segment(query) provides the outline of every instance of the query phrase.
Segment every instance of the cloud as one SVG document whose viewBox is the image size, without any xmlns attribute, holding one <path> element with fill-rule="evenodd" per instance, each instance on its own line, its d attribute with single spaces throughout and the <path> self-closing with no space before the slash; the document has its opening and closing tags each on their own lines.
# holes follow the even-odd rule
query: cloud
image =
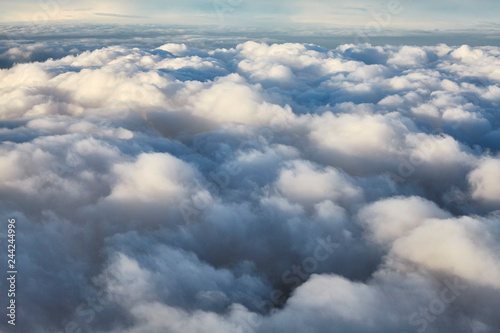
<svg viewBox="0 0 500 333">
<path fill-rule="evenodd" d="M 94 15 L 101 16 L 115 17 L 122 18 L 130 18 L 139 19 L 148 18 L 145 16 L 127 15 L 122 14 L 110 13 L 94 13 Z"/>
<path fill-rule="evenodd" d="M 349 182 L 345 177 L 334 169 L 320 170 L 315 170 L 314 166 L 306 162 L 298 161 L 294 161 L 291 166 L 281 172 L 277 181 L 277 188 L 284 197 L 307 206 L 327 200 L 336 201 L 341 201 L 344 206 L 362 200 L 362 189 Z M 302 189 L 308 187 L 310 188 L 306 193 Z"/>
<path fill-rule="evenodd" d="M 499 48 L 487 47 L 341 45 L 331 50 L 311 44 L 245 42 L 233 47 L 219 47 L 216 40 L 194 44 L 179 37 L 165 44 L 158 39 L 137 41 L 138 47 L 103 45 L 80 40 L 19 45 L 13 42 L 2 54 L 6 67 L 0 70 L 0 206 L 6 217 L 16 217 L 20 261 L 24 268 L 19 274 L 19 326 L 22 331 L 157 332 L 273 332 L 278 331 L 331 332 L 333 327 L 342 332 L 498 332 L 500 273 L 498 213 L 499 205 L 498 84 Z M 0 330 L 8 331 L 3 321 Z"/>
<path fill-rule="evenodd" d="M 371 233 L 375 242 L 385 245 L 390 244 L 407 233 L 408 231 L 417 226 L 424 220 L 430 218 L 445 218 L 450 217 L 449 213 L 442 210 L 433 203 L 425 200 L 419 197 L 394 197 L 388 199 L 382 200 L 365 207 L 359 212 L 359 218 Z"/>
<path fill-rule="evenodd" d="M 478 167 L 469 174 L 468 179 L 470 185 L 472 189 L 472 198 L 476 200 L 480 203 L 495 209 L 500 207 L 500 188 L 495 180 L 497 177 L 499 172 L 500 160 L 488 157 L 480 161 Z"/>
</svg>

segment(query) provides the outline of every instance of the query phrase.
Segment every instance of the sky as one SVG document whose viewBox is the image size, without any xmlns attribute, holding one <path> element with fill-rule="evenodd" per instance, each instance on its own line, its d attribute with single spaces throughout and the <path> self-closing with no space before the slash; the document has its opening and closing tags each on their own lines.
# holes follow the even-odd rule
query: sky
<svg viewBox="0 0 500 333">
<path fill-rule="evenodd" d="M 138 1 L 54 0 L 28 0 L 13 2 L 2 0 L 0 4 L 3 9 L 0 15 L 0 22 L 24 21 L 33 22 L 58 21 L 68 21 L 108 23 L 152 23 L 194 25 L 201 24 L 217 24 L 247 26 L 293 27 L 297 26 L 324 27 L 346 27 L 378 29 L 404 29 L 408 30 L 463 29 L 491 30 L 499 27 L 498 18 L 500 11 L 500 2 L 493 0 L 468 1 L 464 0 L 442 0 L 438 1 L 428 0 L 417 1 L 411 0 L 356 0 L 352 1 L 324 0 L 301 1 L 293 0 L 202 0 L 165 1 L 155 0 Z"/>
</svg>

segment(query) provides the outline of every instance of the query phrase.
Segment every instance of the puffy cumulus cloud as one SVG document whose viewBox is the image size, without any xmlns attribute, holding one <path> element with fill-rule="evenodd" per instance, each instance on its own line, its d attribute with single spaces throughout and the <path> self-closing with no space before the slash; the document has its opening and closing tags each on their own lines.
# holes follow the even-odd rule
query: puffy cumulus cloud
<svg viewBox="0 0 500 333">
<path fill-rule="evenodd" d="M 272 317 L 264 323 L 265 331 L 282 330 L 291 330 L 299 325 L 306 327 L 312 332 L 327 332 L 333 330 L 355 332 L 399 332 L 405 329 L 409 330 L 412 328 L 407 318 L 407 313 L 412 311 L 412 307 L 428 295 L 422 295 L 434 288 L 431 283 L 410 275 L 398 280 L 393 277 L 384 281 L 379 281 L 368 284 L 351 281 L 335 275 L 314 275 L 303 285 L 296 292 L 285 309 Z M 417 288 L 423 290 L 417 292 Z M 410 298 L 405 300 L 404 296 Z"/>
<path fill-rule="evenodd" d="M 392 160 L 396 157 L 403 148 L 403 142 L 405 135 L 409 132 L 407 128 L 401 121 L 390 116 L 373 115 L 345 114 L 335 115 L 327 111 L 320 117 L 315 117 L 311 125 L 312 129 L 309 134 L 312 142 L 319 149 L 319 153 L 333 165 L 337 164 L 351 173 L 371 172 L 377 169 L 377 165 L 373 164 L 368 165 L 365 161 L 372 160 L 374 156 L 380 156 L 373 162 L 383 164 L 378 167 L 387 169 Z"/>
<path fill-rule="evenodd" d="M 131 48 L 146 48 L 151 49 L 160 47 L 167 51 L 170 44 L 172 53 L 185 51 L 192 55 L 196 55 L 192 47 L 214 49 L 218 47 L 233 47 L 240 43 L 250 40 L 266 41 L 283 39 L 279 30 L 273 31 L 274 39 L 269 36 L 261 37 L 261 33 L 254 32 L 252 37 L 243 37 L 244 34 L 228 36 L 221 34 L 220 27 L 214 26 L 201 29 L 195 26 L 186 26 L 181 29 L 176 27 L 154 24 L 127 25 L 119 24 L 81 24 L 62 21 L 56 24 L 45 24 L 48 22 L 27 22 L 15 24 L 1 24 L 0 31 L 2 38 L 0 45 L 0 68 L 10 68 L 19 63 L 43 62 L 49 59 L 59 59 L 69 55 L 76 55 L 86 51 L 93 51 L 111 45 L 119 45 Z M 233 31 L 248 32 L 245 28 L 234 27 Z M 171 42 L 165 44 L 165 40 Z M 183 45 L 188 44 L 190 48 Z"/>
<path fill-rule="evenodd" d="M 261 297 L 271 291 L 270 286 L 248 268 L 233 271 L 226 268 L 216 268 L 202 261 L 193 253 L 170 247 L 155 241 L 148 244 L 148 240 L 132 231 L 131 233 L 117 235 L 108 240 L 108 244 L 113 244 L 113 253 L 106 269 L 96 280 L 111 294 L 116 301 L 128 311 L 134 303 L 151 302 L 158 302 L 185 309 L 194 309 L 224 311 L 233 303 L 245 304 L 248 308 L 252 306 L 251 300 Z M 138 257 L 136 252 L 139 245 L 144 251 L 143 256 Z"/>
<path fill-rule="evenodd" d="M 474 217 L 468 217 L 452 218 L 450 214 L 437 207 L 434 203 L 418 197 L 404 198 L 400 197 L 382 200 L 363 208 L 360 212 L 359 218 L 368 228 L 376 243 L 390 247 L 389 255 L 405 259 L 405 261 L 418 264 L 434 270 L 455 274 L 465 279 L 497 289 L 500 272 L 498 261 L 498 247 L 493 238 L 499 232 L 487 221 Z"/>
<path fill-rule="evenodd" d="M 418 47 L 404 46 L 398 50 L 390 55 L 387 63 L 393 65 L 405 67 L 414 67 L 424 65 L 430 60 L 427 53 L 424 49 Z M 428 52 L 433 55 L 435 53 Z"/>
<path fill-rule="evenodd" d="M 178 195 L 182 195 L 191 182 L 196 179 L 196 171 L 192 169 L 189 165 L 168 154 L 141 154 L 134 163 L 125 163 L 115 165 L 113 169 L 114 176 L 118 179 L 118 183 L 113 186 L 112 191 L 108 197 L 112 200 L 143 201 L 150 201 L 155 198 L 161 201 L 167 200 Z"/>
<path fill-rule="evenodd" d="M 498 57 L 499 53 L 497 48 L 490 47 L 483 49 L 472 49 L 469 45 L 464 45 L 454 50 L 450 50 L 450 55 L 452 59 L 456 59 L 460 61 L 459 63 L 453 63 L 449 60 L 442 65 L 451 66 L 451 70 L 461 76 L 483 77 L 487 79 L 496 80 L 500 79 L 500 72 L 497 67 L 499 63 Z M 466 69 L 466 64 L 473 64 L 476 66 L 476 70 L 472 71 Z"/>
<path fill-rule="evenodd" d="M 336 201 L 341 201 L 345 206 L 361 200 L 362 196 L 362 189 L 353 184 L 343 175 L 334 169 L 328 168 L 325 170 L 315 170 L 314 166 L 307 162 L 301 161 L 294 161 L 290 168 L 285 168 L 280 174 L 276 186 L 283 196 L 291 200 L 302 204 L 308 206 L 327 200 Z M 303 192 L 304 187 L 309 189 Z"/>
<path fill-rule="evenodd" d="M 288 105 L 282 106 L 262 101 L 262 99 L 259 86 L 253 86 L 246 84 L 245 79 L 237 74 L 233 74 L 220 79 L 216 79 L 215 83 L 207 87 L 203 87 L 201 91 L 195 95 L 194 102 L 192 106 L 192 113 L 201 118 L 206 118 L 207 123 L 213 121 L 217 123 L 232 122 L 242 123 L 250 125 L 268 125 L 273 118 L 290 118 L 293 113 Z"/>
<path fill-rule="evenodd" d="M 311 44 L 265 44 L 252 41 L 228 48 L 205 48 L 178 37 L 167 43 L 138 40 L 136 45 L 107 46 L 78 40 L 71 43 L 10 44 L 0 56 L 0 144 L 0 206 L 4 216 L 17 218 L 19 253 L 19 328 L 24 332 L 308 332 L 498 332 L 500 300 L 499 158 L 499 90 L 500 50 L 494 47 L 400 46 L 343 45 L 330 50 Z M 3 320 L 0 331 L 10 331 Z"/>
<path fill-rule="evenodd" d="M 396 241 L 393 246 L 391 253 L 409 261 L 433 270 L 454 274 L 464 279 L 471 280 L 476 284 L 487 286 L 497 290 L 500 288 L 498 281 L 500 274 L 500 266 L 498 262 L 498 245 L 491 238 L 491 230 L 479 221 L 469 218 L 462 218 L 454 220 L 436 220 L 424 221 L 424 223 Z"/>
<path fill-rule="evenodd" d="M 477 201 L 482 205 L 496 209 L 500 208 L 500 185 L 498 181 L 498 176 L 500 176 L 500 160 L 497 158 L 486 157 L 480 161 L 478 165 L 468 176 L 468 180 L 472 190 L 472 198 Z"/>
<path fill-rule="evenodd" d="M 434 203 L 419 197 L 393 197 L 393 198 L 382 200 L 374 203 L 361 209 L 359 215 L 360 221 L 364 224 L 376 243 L 384 245 L 388 245 L 404 235 L 410 230 L 418 226 L 423 220 L 434 217 L 446 218 L 452 216 L 447 212 L 442 210 Z"/>
</svg>

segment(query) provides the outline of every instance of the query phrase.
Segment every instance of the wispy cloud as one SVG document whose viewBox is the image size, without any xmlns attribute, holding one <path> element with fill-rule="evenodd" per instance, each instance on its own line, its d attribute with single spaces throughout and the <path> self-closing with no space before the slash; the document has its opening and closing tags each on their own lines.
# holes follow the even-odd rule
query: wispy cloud
<svg viewBox="0 0 500 333">
<path fill-rule="evenodd" d="M 343 9 L 355 11 L 358 11 L 365 12 L 369 10 L 365 7 L 353 7 L 345 6 L 347 7 L 343 7 Z"/>
<path fill-rule="evenodd" d="M 94 9 L 90 7 L 86 7 L 88 8 L 83 8 L 67 9 L 64 10 L 68 11 L 73 11 L 77 12 L 86 11 L 91 11 Z"/>
<path fill-rule="evenodd" d="M 120 14 L 112 13 L 103 13 L 97 12 L 99 13 L 94 13 L 94 15 L 101 16 L 111 17 L 122 18 L 126 18 L 141 19 L 148 18 L 148 16 L 129 15 Z"/>
</svg>

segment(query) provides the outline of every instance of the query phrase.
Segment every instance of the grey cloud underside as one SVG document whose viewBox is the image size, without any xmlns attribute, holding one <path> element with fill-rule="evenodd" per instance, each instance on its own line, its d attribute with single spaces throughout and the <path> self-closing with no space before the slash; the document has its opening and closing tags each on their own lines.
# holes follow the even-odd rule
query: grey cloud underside
<svg viewBox="0 0 500 333">
<path fill-rule="evenodd" d="M 424 329 L 428 332 L 499 332 L 500 326 L 497 310 L 500 305 L 500 155 L 499 107 L 500 49 L 496 47 L 433 47 L 344 45 L 331 50 L 308 44 L 266 44 L 247 42 L 233 48 L 204 50 L 170 42 L 155 49 L 114 46 L 73 54 L 66 44 L 57 60 L 20 64 L 0 71 L 0 193 L 2 216 L 17 218 L 19 275 L 19 328 L 24 332 L 63 332 L 75 327 L 85 332 L 412 332 Z M 13 48 L 6 52 L 24 57 L 26 49 Z M 0 323 L 1 332 L 10 332 L 4 321 Z"/>
</svg>

